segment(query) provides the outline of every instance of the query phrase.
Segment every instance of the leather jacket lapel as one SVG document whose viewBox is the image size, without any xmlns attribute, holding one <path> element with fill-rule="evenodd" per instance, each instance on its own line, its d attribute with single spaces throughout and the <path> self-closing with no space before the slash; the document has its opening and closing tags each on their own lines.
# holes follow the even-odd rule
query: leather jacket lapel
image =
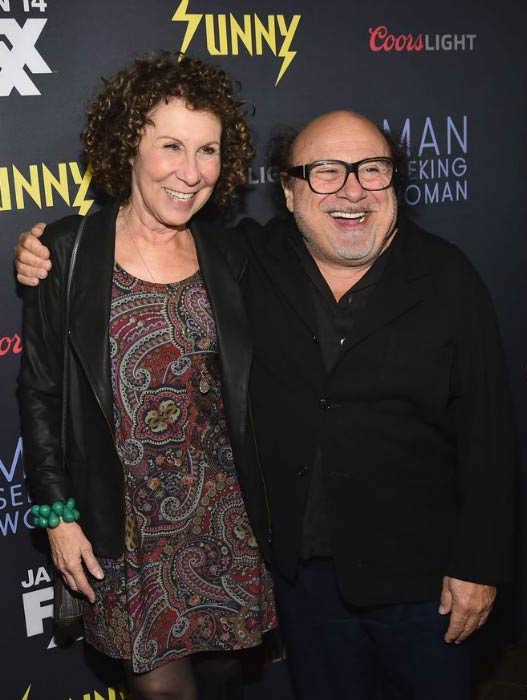
<svg viewBox="0 0 527 700">
<path fill-rule="evenodd" d="M 88 217 L 79 249 L 74 277 L 72 282 L 70 324 L 70 339 L 73 349 L 81 363 L 109 426 L 113 431 L 113 395 L 111 381 L 109 338 L 109 320 L 115 244 L 115 222 L 120 203 L 111 203 Z"/>
<path fill-rule="evenodd" d="M 218 244 L 218 226 L 201 221 L 191 223 L 190 227 L 195 240 L 200 268 L 215 317 L 221 363 L 224 405 L 232 442 L 240 447 L 246 429 L 247 413 L 247 398 L 250 366 L 252 357 L 252 347 L 242 295 L 237 279 L 244 265 L 243 260 L 237 260 L 236 269 L 232 270 Z"/>
</svg>

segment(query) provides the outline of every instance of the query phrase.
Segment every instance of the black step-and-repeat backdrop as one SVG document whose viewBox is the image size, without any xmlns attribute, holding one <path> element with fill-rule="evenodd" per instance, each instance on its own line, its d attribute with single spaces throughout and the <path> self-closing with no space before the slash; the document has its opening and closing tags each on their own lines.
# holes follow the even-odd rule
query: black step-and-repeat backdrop
<svg viewBox="0 0 527 700">
<path fill-rule="evenodd" d="M 101 76 L 107 76 L 134 56 L 151 49 L 174 48 L 218 62 L 242 82 L 244 97 L 256 107 L 252 125 L 258 146 L 242 211 L 264 221 L 272 212 L 273 174 L 265 166 L 265 141 L 277 125 L 299 126 L 321 112 L 345 107 L 362 112 L 400 136 L 410 155 L 410 180 L 403 196 L 413 215 L 427 228 L 457 243 L 472 259 L 493 291 L 510 366 L 522 448 L 526 445 L 525 356 L 526 332 L 526 253 L 527 91 L 524 53 L 527 12 L 517 0 L 435 2 L 379 0 L 110 0 L 0 0 L 0 590 L 1 610 L 0 655 L 0 696 L 9 700 L 109 700 L 122 695 L 94 674 L 90 657 L 81 641 L 62 649 L 55 642 L 50 618 L 52 595 L 45 541 L 34 531 L 28 516 L 30 504 L 25 488 L 15 389 L 20 351 L 20 306 L 12 271 L 11 253 L 18 232 L 37 220 L 50 221 L 70 212 L 85 214 L 95 206 L 89 189 L 90 179 L 81 164 L 78 136 L 87 99 L 99 88 Z M 248 688 L 247 697 L 290 697 L 279 672 Z M 525 500 L 525 480 L 519 492 L 519 501 Z"/>
</svg>

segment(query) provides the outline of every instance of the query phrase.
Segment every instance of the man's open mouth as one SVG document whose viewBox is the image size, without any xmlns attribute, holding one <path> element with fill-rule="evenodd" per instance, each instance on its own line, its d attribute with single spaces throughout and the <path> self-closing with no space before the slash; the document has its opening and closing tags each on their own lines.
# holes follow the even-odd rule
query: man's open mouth
<svg viewBox="0 0 527 700">
<path fill-rule="evenodd" d="M 343 211 L 331 211 L 329 213 L 332 218 L 345 219 L 354 220 L 358 220 L 359 223 L 363 223 L 365 219 L 368 212 L 354 212 L 354 213 Z"/>
</svg>

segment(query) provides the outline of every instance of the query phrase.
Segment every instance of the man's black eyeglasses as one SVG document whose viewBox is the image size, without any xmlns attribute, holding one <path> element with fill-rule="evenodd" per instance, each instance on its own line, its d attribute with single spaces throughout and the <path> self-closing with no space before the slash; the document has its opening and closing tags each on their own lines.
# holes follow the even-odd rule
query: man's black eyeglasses
<svg viewBox="0 0 527 700">
<path fill-rule="evenodd" d="M 319 194 L 331 194 L 340 190 L 345 184 L 350 173 L 354 173 L 363 189 L 371 191 L 380 191 L 390 187 L 396 170 L 394 162 L 390 157 L 377 157 L 364 159 L 353 163 L 337 160 L 321 160 L 306 164 L 293 167 L 288 170 L 287 174 L 307 181 L 312 191 Z"/>
</svg>

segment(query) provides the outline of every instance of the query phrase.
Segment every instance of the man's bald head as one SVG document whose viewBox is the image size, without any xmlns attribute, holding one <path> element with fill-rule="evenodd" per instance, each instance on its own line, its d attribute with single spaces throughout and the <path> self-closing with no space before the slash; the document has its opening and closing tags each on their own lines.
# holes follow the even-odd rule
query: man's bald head
<svg viewBox="0 0 527 700">
<path fill-rule="evenodd" d="M 318 139 L 329 137 L 343 131 L 352 131 L 362 136 L 367 135 L 383 139 L 387 147 L 390 151 L 390 145 L 385 136 L 377 126 L 363 115 L 349 110 L 339 110 L 320 115 L 305 126 L 296 136 L 290 146 L 291 165 L 297 164 L 295 156 L 298 152 L 304 154 L 311 144 Z"/>
</svg>

